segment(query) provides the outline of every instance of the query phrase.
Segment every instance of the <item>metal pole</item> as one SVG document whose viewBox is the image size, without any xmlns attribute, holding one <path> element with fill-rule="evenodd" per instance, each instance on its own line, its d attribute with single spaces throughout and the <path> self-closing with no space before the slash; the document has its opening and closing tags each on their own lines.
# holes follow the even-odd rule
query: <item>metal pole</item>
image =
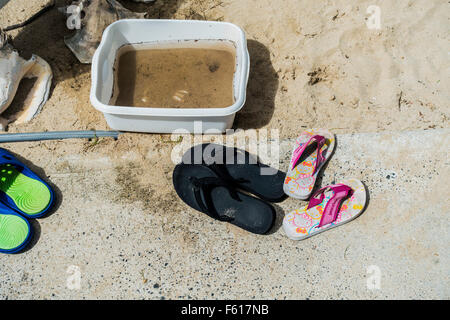
<svg viewBox="0 0 450 320">
<path fill-rule="evenodd" d="M 104 137 L 112 137 L 116 140 L 121 132 L 115 131 L 99 131 L 91 130 L 89 131 L 64 131 L 42 132 L 22 133 L 18 133 L 0 134 L 0 143 L 15 142 L 35 141 L 48 140 L 73 139 L 72 138 L 90 139 Z"/>
</svg>

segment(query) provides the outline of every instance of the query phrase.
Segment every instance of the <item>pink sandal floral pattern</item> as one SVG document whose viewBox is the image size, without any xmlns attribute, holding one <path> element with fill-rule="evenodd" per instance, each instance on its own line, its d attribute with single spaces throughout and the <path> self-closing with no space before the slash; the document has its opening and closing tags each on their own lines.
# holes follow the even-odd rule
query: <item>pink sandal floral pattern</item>
<svg viewBox="0 0 450 320">
<path fill-rule="evenodd" d="M 314 235 L 348 222 L 354 219 L 362 213 L 366 203 L 366 191 L 362 182 L 356 179 L 348 179 L 336 185 L 328 186 L 317 191 L 311 199 L 309 205 L 297 210 L 295 210 L 285 216 L 283 222 L 283 228 L 289 238 L 295 240 L 302 240 Z"/>
<path fill-rule="evenodd" d="M 335 146 L 335 138 L 333 134 L 324 129 L 311 129 L 305 131 L 297 138 L 293 148 L 291 160 L 287 174 L 284 183 L 284 192 L 288 195 L 297 199 L 306 200 L 310 195 L 314 187 L 318 173 L 322 167 L 329 159 Z M 316 150 L 300 162 L 301 158 L 307 147 L 312 145 L 316 142 Z"/>
</svg>

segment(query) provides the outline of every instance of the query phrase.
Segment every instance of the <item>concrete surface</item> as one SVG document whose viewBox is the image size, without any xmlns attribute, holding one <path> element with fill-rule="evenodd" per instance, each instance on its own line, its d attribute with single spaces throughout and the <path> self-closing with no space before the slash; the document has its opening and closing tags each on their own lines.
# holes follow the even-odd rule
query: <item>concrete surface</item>
<svg viewBox="0 0 450 320">
<path fill-rule="evenodd" d="M 35 164 L 44 167 L 49 180 L 56 185 L 60 200 L 56 211 L 48 217 L 33 223 L 38 235 L 26 252 L 14 255 L 0 255 L 0 299 L 48 298 L 53 299 L 71 298 L 84 299 L 90 298 L 173 299 L 179 298 L 286 299 L 415 298 L 450 298 L 449 265 L 449 169 L 447 141 L 450 137 L 450 129 L 435 129 L 425 131 L 362 133 L 337 136 L 337 149 L 323 175 L 322 185 L 350 177 L 360 178 L 369 189 L 370 199 L 366 212 L 352 222 L 301 242 L 290 241 L 279 228 L 267 236 L 253 235 L 228 224 L 215 221 L 189 208 L 171 191 L 164 197 L 133 198 L 134 193 L 125 194 L 121 181 L 128 178 L 124 167 L 131 165 L 129 160 L 137 156 L 133 148 L 122 156 L 122 164 L 99 152 L 93 151 L 85 155 L 70 153 L 56 157 L 43 156 Z M 306 203 L 289 198 L 277 206 L 279 213 L 278 227 L 283 214 Z M 292 141 L 285 140 L 281 143 L 282 169 L 286 170 Z M 167 170 L 161 179 L 170 184 L 172 170 Z M 151 162 L 159 157 L 148 151 L 147 161 Z M 151 194 L 152 190 L 139 190 L 141 195 Z M 380 275 L 379 287 L 371 280 Z M 62 148 L 72 142 L 66 141 L 57 143 Z M 129 173 L 140 169 L 131 167 Z"/>
</svg>

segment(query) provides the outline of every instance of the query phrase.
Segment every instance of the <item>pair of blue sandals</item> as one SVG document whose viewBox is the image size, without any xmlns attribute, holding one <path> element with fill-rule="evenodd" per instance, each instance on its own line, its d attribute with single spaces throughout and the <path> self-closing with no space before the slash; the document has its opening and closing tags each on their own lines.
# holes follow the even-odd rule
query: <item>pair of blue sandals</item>
<svg viewBox="0 0 450 320">
<path fill-rule="evenodd" d="M 48 213 L 54 201 L 54 193 L 48 184 L 7 150 L 0 148 L 0 253 L 16 253 L 24 249 L 32 238 L 32 228 L 28 220 L 41 217 Z"/>
</svg>

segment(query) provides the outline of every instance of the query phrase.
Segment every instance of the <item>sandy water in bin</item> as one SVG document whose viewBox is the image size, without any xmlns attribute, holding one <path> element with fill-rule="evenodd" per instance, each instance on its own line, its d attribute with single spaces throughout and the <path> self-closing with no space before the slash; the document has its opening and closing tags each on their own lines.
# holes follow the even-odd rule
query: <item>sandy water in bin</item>
<svg viewBox="0 0 450 320">
<path fill-rule="evenodd" d="M 188 41 L 126 45 L 118 50 L 114 66 L 115 76 L 113 95 L 109 105 L 162 108 L 224 108 L 234 104 L 233 86 L 233 79 L 236 68 L 236 50 L 232 42 L 227 41 L 207 40 L 197 41 Z"/>
</svg>

